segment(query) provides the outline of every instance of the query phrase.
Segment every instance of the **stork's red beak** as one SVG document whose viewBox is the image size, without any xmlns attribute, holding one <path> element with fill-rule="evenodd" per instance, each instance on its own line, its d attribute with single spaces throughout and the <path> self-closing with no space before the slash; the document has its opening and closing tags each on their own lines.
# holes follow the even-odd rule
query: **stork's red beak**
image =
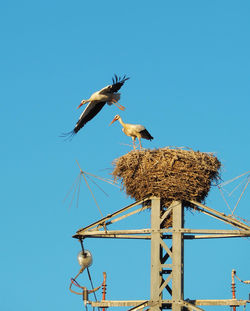
<svg viewBox="0 0 250 311">
<path fill-rule="evenodd" d="M 77 109 L 81 107 L 83 107 L 81 106 L 87 104 L 88 101 L 84 99 L 80 102 L 82 103 L 77 107 Z"/>
<path fill-rule="evenodd" d="M 78 109 L 84 104 L 82 103 L 76 108 Z"/>
<path fill-rule="evenodd" d="M 116 120 L 117 122 L 117 120 L 118 119 L 114 118 L 109 125 L 113 124 Z"/>
</svg>

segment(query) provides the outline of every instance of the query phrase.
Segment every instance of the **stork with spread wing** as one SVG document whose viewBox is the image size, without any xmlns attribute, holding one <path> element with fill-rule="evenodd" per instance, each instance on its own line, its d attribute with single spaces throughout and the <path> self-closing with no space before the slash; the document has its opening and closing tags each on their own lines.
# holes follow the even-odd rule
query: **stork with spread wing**
<svg viewBox="0 0 250 311">
<path fill-rule="evenodd" d="M 123 85 L 128 78 L 125 74 L 122 78 L 115 75 L 112 79 L 113 84 L 109 85 L 98 91 L 92 94 L 89 99 L 82 100 L 80 105 L 77 107 L 79 108 L 83 105 L 89 103 L 85 109 L 80 116 L 80 117 L 73 130 L 68 133 L 63 134 L 62 136 L 67 137 L 71 137 L 77 133 L 85 124 L 91 120 L 99 113 L 106 103 L 109 105 L 116 105 L 120 110 L 125 110 L 125 107 L 118 103 L 120 99 L 121 94 L 117 93 Z"/>
</svg>

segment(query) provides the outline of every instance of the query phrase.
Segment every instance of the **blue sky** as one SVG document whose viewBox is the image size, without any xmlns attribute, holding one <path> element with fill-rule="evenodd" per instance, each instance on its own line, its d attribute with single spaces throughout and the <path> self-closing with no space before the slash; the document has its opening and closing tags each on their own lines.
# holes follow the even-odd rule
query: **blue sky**
<svg viewBox="0 0 250 311">
<path fill-rule="evenodd" d="M 69 142 L 64 142 L 58 135 L 73 129 L 80 113 L 76 108 L 83 98 L 87 98 L 95 91 L 110 83 L 114 73 L 132 77 L 121 89 L 121 104 L 127 108 L 122 114 L 125 122 L 143 124 L 155 138 L 152 142 L 142 141 L 145 148 L 158 148 L 168 146 L 183 146 L 206 152 L 215 152 L 222 163 L 222 179 L 226 181 L 249 170 L 249 105 L 250 1 L 95 1 L 10 1 L 1 1 L 0 9 L 1 43 L 0 56 L 1 108 L 1 211 L 1 264 L 0 309 L 5 311 L 20 310 L 81 310 L 82 300 L 68 291 L 69 281 L 78 271 L 77 254 L 80 249 L 79 243 L 71 238 L 76 230 L 98 219 L 100 215 L 87 188 L 82 184 L 78 209 L 75 201 L 69 209 L 69 201 L 62 202 L 79 172 L 76 159 L 84 170 L 105 177 L 110 177 L 113 160 L 131 150 L 131 140 L 122 133 L 120 124 L 108 125 L 118 111 L 116 107 L 106 107 Z M 215 241 L 185 242 L 185 298 L 202 299 L 230 298 L 231 271 L 234 267 L 242 279 L 249 279 L 249 239 L 227 239 Z M 145 242 L 87 240 L 86 247 L 93 253 L 94 263 L 90 269 L 95 284 L 100 284 L 103 270 L 108 273 L 108 299 L 143 299 L 149 296 L 149 244 Z M 133 202 L 120 190 L 106 184 L 99 184 L 109 193 L 108 198 L 92 184 L 93 190 L 104 215 L 108 214 Z M 186 220 L 187 226 L 201 228 L 221 228 L 220 224 L 198 215 L 187 213 Z M 218 190 L 213 189 L 206 202 L 208 206 L 226 213 L 230 213 Z M 249 192 L 247 190 L 236 211 L 237 215 L 249 219 Z M 148 226 L 149 214 L 145 213 L 122 226 Z M 248 298 L 249 286 L 237 283 L 237 298 Z M 240 194 L 240 187 L 229 200 L 233 207 Z M 87 276 L 83 274 L 78 282 L 89 287 Z M 214 310 L 229 310 L 225 306 Z"/>
</svg>

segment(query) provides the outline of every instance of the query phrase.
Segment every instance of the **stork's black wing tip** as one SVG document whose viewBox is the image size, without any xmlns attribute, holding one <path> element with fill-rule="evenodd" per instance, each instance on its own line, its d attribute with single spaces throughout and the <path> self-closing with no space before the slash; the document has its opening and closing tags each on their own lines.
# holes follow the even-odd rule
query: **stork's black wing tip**
<svg viewBox="0 0 250 311">
<path fill-rule="evenodd" d="M 66 133 L 62 133 L 59 137 L 64 138 L 64 141 L 71 141 L 76 133 L 75 134 L 74 130 L 71 131 Z"/>
<path fill-rule="evenodd" d="M 124 82 L 130 79 L 130 77 L 126 77 L 126 75 L 124 75 L 122 79 L 122 82 Z"/>
<path fill-rule="evenodd" d="M 112 78 L 113 84 L 119 83 L 123 83 L 122 84 L 129 79 L 131 78 L 129 77 L 127 77 L 126 74 L 122 77 L 118 77 L 115 73 L 114 76 L 114 78 Z"/>
</svg>

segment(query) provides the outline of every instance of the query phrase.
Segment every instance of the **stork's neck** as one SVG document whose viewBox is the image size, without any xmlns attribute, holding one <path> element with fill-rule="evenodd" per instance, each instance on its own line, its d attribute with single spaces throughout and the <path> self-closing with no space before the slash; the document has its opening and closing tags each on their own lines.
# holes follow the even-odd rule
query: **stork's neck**
<svg viewBox="0 0 250 311">
<path fill-rule="evenodd" d="M 121 116 L 118 120 L 123 127 L 125 126 L 125 124 L 122 119 Z"/>
</svg>

